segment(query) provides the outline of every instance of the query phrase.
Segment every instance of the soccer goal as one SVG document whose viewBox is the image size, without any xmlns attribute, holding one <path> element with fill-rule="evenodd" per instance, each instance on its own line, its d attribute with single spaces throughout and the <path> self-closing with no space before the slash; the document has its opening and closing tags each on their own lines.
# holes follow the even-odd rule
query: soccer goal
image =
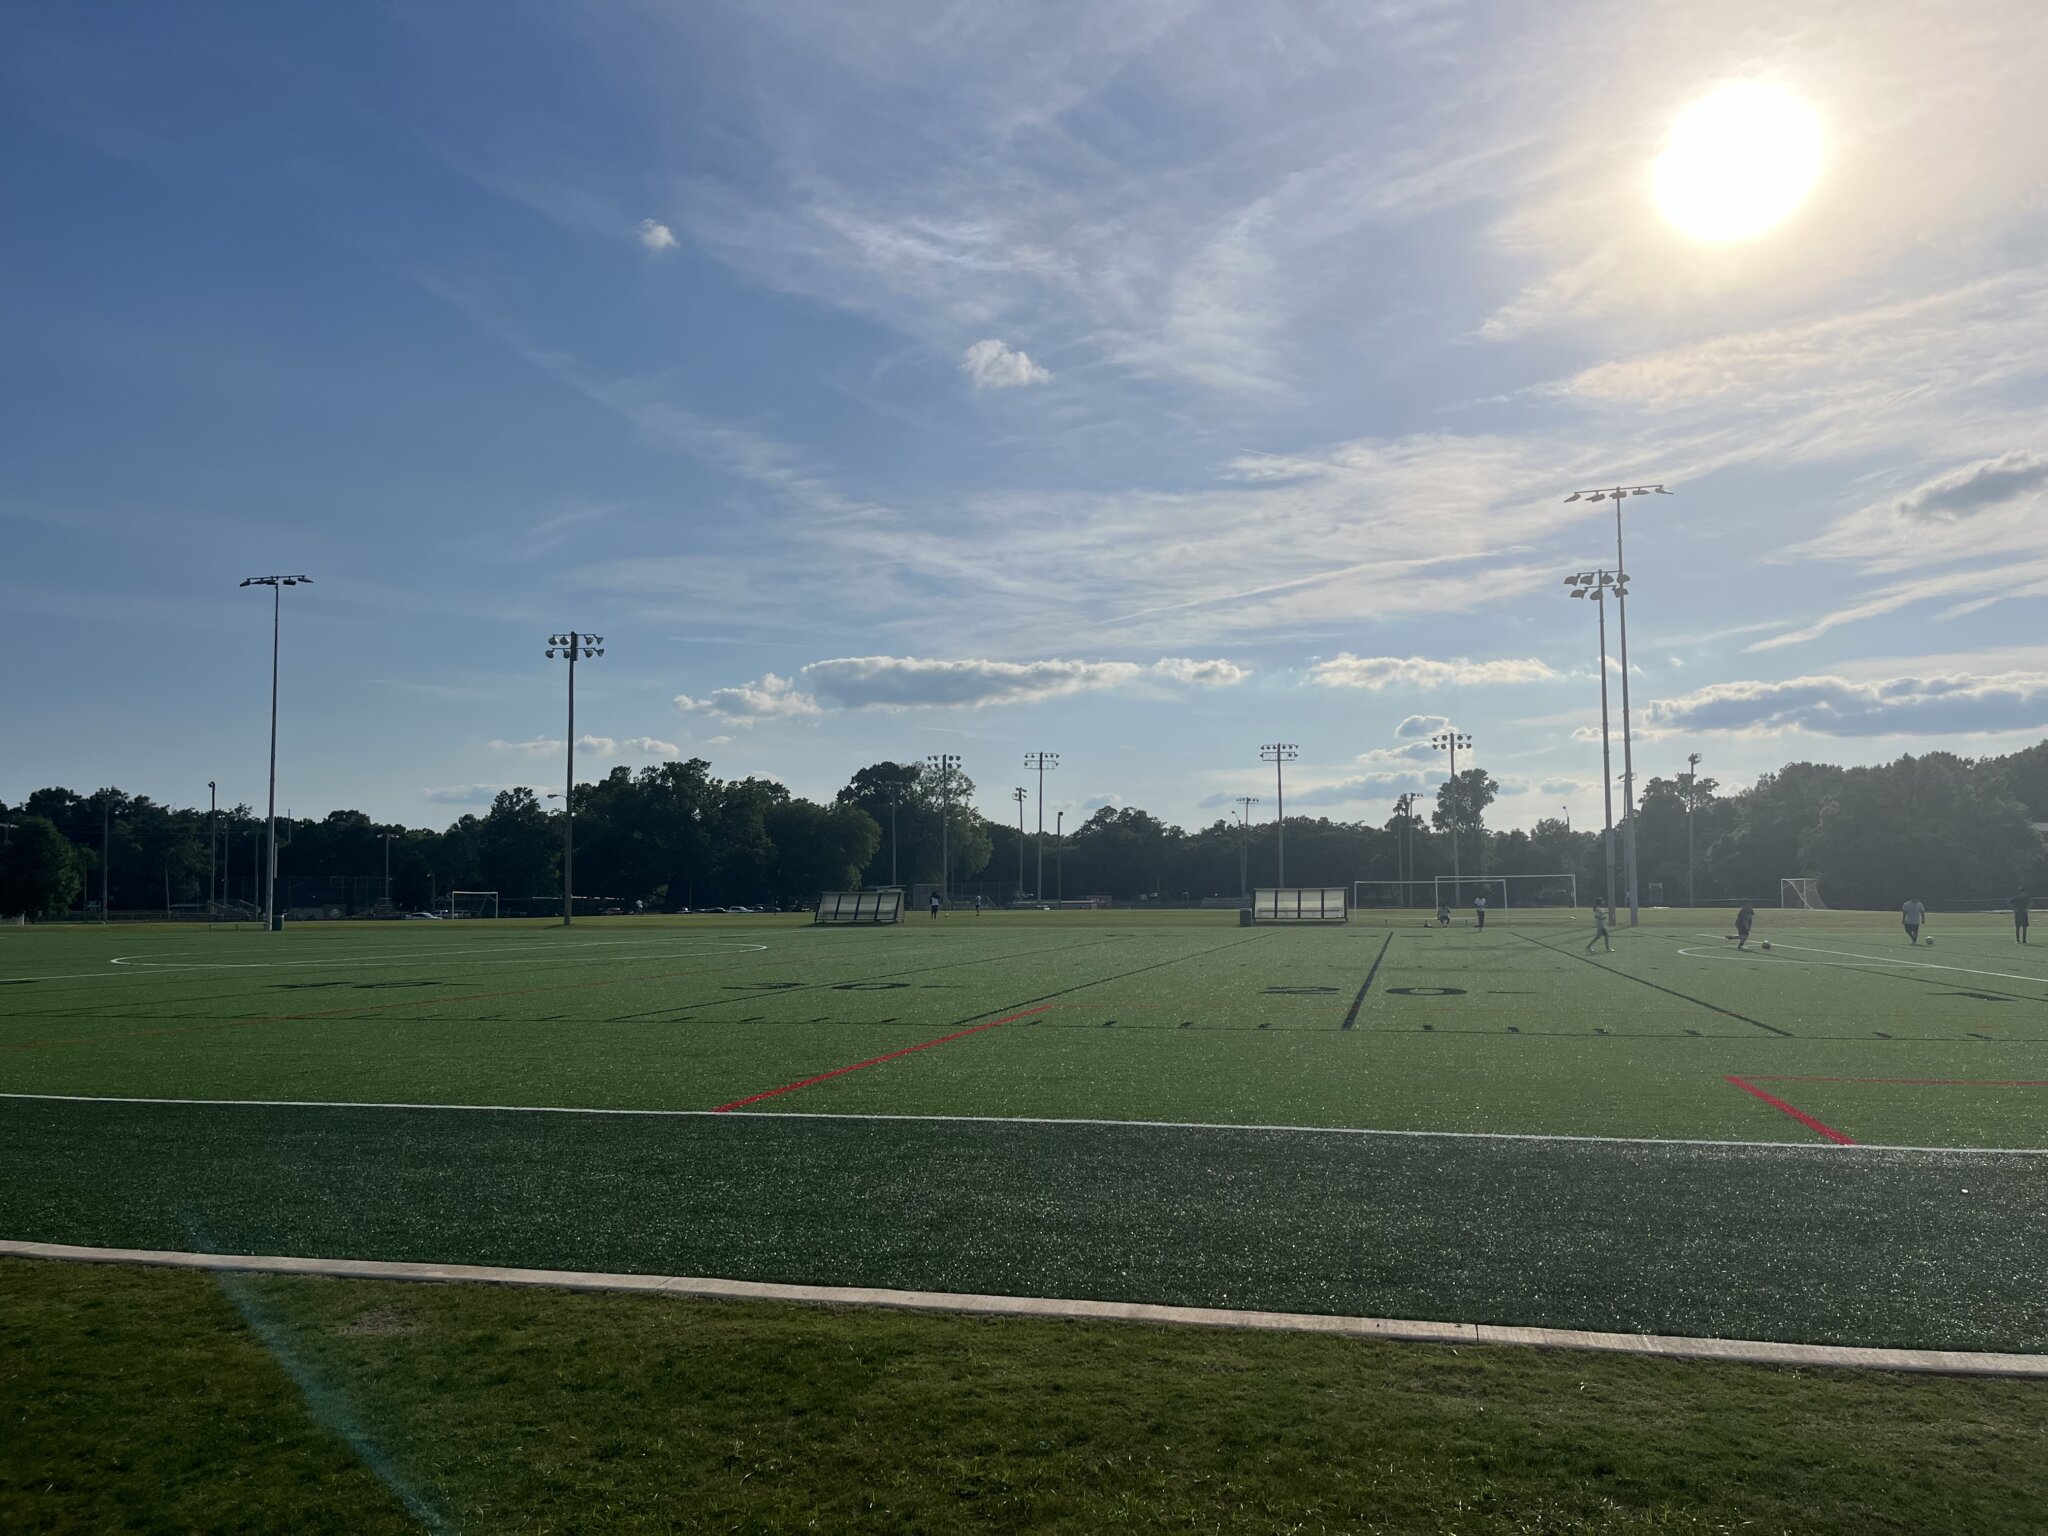
<svg viewBox="0 0 2048 1536">
<path fill-rule="evenodd" d="M 1433 884 L 1429 880 L 1361 879 L 1353 883 L 1352 902 L 1353 910 L 1397 909 L 1433 907 L 1435 900 Z"/>
<path fill-rule="evenodd" d="M 1828 910 L 1821 896 L 1817 877 L 1787 877 L 1780 880 L 1781 908 L 1802 908 L 1810 910 Z"/>
<path fill-rule="evenodd" d="M 449 911 L 451 916 L 459 918 L 480 917 L 497 918 L 499 914 L 499 892 L 492 891 L 454 891 L 449 893 Z"/>
<path fill-rule="evenodd" d="M 1550 906 L 1576 908 L 1576 877 L 1572 873 L 1555 873 L 1478 877 L 1437 876 L 1432 883 L 1432 904 L 1457 908 L 1470 905 L 1477 896 L 1484 896 L 1491 907 L 1502 911 L 1512 907 Z"/>
<path fill-rule="evenodd" d="M 821 894 L 814 915 L 814 924 L 879 924 L 900 922 L 903 909 L 903 892 L 899 887 L 852 891 L 826 891 Z"/>
<path fill-rule="evenodd" d="M 1300 922 L 1326 922 L 1345 923 L 1348 919 L 1346 891 L 1341 887 L 1313 887 L 1309 888 L 1263 888 L 1255 891 L 1251 910 L 1253 923 Z"/>
</svg>

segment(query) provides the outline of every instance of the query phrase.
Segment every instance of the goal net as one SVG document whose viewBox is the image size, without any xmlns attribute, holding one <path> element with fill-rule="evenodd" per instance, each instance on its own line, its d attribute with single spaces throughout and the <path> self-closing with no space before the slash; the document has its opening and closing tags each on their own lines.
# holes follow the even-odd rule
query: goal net
<svg viewBox="0 0 2048 1536">
<path fill-rule="evenodd" d="M 1353 882 L 1352 905 L 1355 910 L 1423 908 L 1435 906 L 1434 884 L 1430 880 L 1360 879 Z"/>
<path fill-rule="evenodd" d="M 1253 893 L 1252 915 L 1254 923 L 1293 922 L 1344 922 L 1348 920 L 1346 891 L 1341 887 L 1313 887 L 1309 888 L 1261 888 Z"/>
<path fill-rule="evenodd" d="M 1531 874 L 1477 877 L 1438 876 L 1432 883 L 1431 906 L 1444 905 L 1452 908 L 1469 907 L 1477 897 L 1484 896 L 1490 908 L 1504 910 L 1513 907 L 1550 906 L 1576 908 L 1576 875 L 1561 872 L 1553 874 Z"/>
<path fill-rule="evenodd" d="M 454 891 L 449 893 L 449 911 L 451 916 L 459 918 L 474 917 L 498 918 L 499 914 L 499 892 L 493 891 Z"/>
<path fill-rule="evenodd" d="M 1781 908 L 1802 908 L 1812 910 L 1827 910 L 1826 904 L 1821 898 L 1818 879 L 1814 877 L 1787 877 L 1780 880 Z"/>
<path fill-rule="evenodd" d="M 894 923 L 901 920 L 903 907 L 903 891 L 897 888 L 851 891 L 826 891 L 821 894 L 814 916 L 814 924 L 873 924 Z"/>
</svg>

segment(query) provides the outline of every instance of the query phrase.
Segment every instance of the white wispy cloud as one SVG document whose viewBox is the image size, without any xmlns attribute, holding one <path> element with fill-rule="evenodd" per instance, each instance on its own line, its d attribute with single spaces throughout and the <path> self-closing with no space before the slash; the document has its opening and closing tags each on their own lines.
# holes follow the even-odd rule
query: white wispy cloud
<svg viewBox="0 0 2048 1536">
<path fill-rule="evenodd" d="M 1778 682 L 1742 681 L 1715 684 L 1679 697 L 1652 701 L 1642 709 L 1644 722 L 1651 731 L 1702 731 L 1773 734 L 1795 731 L 1838 737 L 1973 735 L 2048 729 L 2048 673 L 2016 673 L 1991 676 L 1961 675 L 1856 679 L 1828 675 L 1800 677 Z"/>
<path fill-rule="evenodd" d="M 1249 670 L 1225 659 L 1164 658 L 1149 665 L 1126 661 L 1053 658 L 1023 662 L 978 658 L 923 658 L 910 655 L 832 658 L 805 665 L 794 680 L 769 674 L 757 682 L 714 691 L 702 700 L 678 695 L 677 706 L 687 712 L 707 713 L 739 723 L 832 710 L 949 708 L 1028 702 L 1150 683 L 1200 687 L 1231 687 L 1250 676 Z"/>
<path fill-rule="evenodd" d="M 1460 658 L 1446 660 L 1418 657 L 1365 657 L 1344 653 L 1311 665 L 1310 682 L 1323 687 L 1357 688 L 1378 691 L 1396 687 L 1413 688 L 1515 684 L 1546 681 L 1559 675 L 1548 664 L 1532 658 L 1477 661 Z"/>
<path fill-rule="evenodd" d="M 674 248 L 678 242 L 668 225 L 647 217 L 638 224 L 638 239 L 647 250 L 659 252 Z"/>
<path fill-rule="evenodd" d="M 680 749 L 676 744 L 647 736 L 621 739 L 586 733 L 577 737 L 577 751 L 583 755 L 607 758 L 629 753 L 666 757 L 680 756 Z M 553 756 L 563 751 L 563 739 L 537 737 L 519 741 L 492 739 L 488 744 L 491 749 L 535 757 Z"/>
<path fill-rule="evenodd" d="M 1033 361 L 1027 353 L 1009 346 L 999 339 L 987 338 L 975 342 L 967 347 L 960 360 L 960 368 L 976 389 L 1005 389 L 1049 382 L 1052 378 L 1051 372 Z"/>
<path fill-rule="evenodd" d="M 502 791 L 520 787 L 535 788 L 511 783 L 457 784 L 456 785 L 426 788 L 421 791 L 421 797 L 429 803 L 456 805 L 488 805 Z"/>
<path fill-rule="evenodd" d="M 752 724 L 760 721 L 801 717 L 820 713 L 819 704 L 809 693 L 798 690 L 793 680 L 769 672 L 757 681 L 713 690 L 701 700 L 685 694 L 675 695 L 674 703 L 678 710 L 687 714 L 706 714 L 735 724 Z"/>
</svg>

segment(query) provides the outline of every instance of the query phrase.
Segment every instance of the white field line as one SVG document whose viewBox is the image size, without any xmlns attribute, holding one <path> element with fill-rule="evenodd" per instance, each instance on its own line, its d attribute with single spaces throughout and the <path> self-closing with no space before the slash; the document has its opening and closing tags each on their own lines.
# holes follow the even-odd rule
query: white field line
<svg viewBox="0 0 2048 1536">
<path fill-rule="evenodd" d="M 1857 1143 L 1846 1145 L 1792 1141 L 1607 1136 L 1580 1134 L 1428 1130 L 1098 1118 L 775 1111 L 721 1111 L 702 1109 L 434 1103 L 393 1101 L 328 1101 L 114 1096 L 0 1091 L 0 1100 L 238 1108 L 288 1108 L 318 1110 L 360 1110 L 744 1120 L 804 1120 L 935 1123 L 1001 1126 L 1093 1127 L 1370 1138 L 1426 1138 L 1487 1141 L 1758 1149 L 1840 1157 L 1859 1152 L 1902 1152 L 1934 1154 L 2048 1156 L 2048 1147 L 1963 1147 Z"/>
<path fill-rule="evenodd" d="M 2048 1355 L 1839 1346 L 1383 1318 L 1158 1305 L 1146 1303 L 773 1283 L 712 1278 L 280 1256 L 232 1255 L 108 1248 L 0 1240 L 0 1257 L 79 1262 L 119 1263 L 209 1271 L 434 1283 L 462 1283 L 821 1305 L 857 1306 L 929 1312 L 1311 1333 L 1395 1342 L 1522 1346 L 1785 1366 L 2048 1378 Z"/>
<path fill-rule="evenodd" d="M 1958 974 L 2017 980 L 2038 985 L 2048 985 L 2048 978 L 1965 967 L 1923 962 L 1801 945 L 1772 939 L 1773 949 L 1787 949 L 1859 960 L 1868 963 L 1949 972 Z M 1720 938 L 1720 935 L 1700 934 L 1701 938 Z"/>
<path fill-rule="evenodd" d="M 441 949 L 407 952 L 393 951 L 305 960 L 250 962 L 198 962 L 160 961 L 140 956 L 112 957 L 107 964 L 125 968 L 119 971 L 0 977 L 0 986 L 17 983 L 138 976 L 160 971 L 196 971 L 238 969 L 289 969 L 356 965 L 366 968 L 384 964 L 408 964 L 417 959 L 433 960 L 449 956 L 486 955 L 498 957 L 480 964 L 526 964 L 562 960 L 566 951 L 657 942 L 645 939 L 582 941 L 507 956 L 502 945 L 478 949 Z M 680 942 L 718 945 L 722 948 L 705 950 L 647 950 L 637 954 L 584 956 L 589 960 L 627 960 L 649 958 L 680 958 L 763 951 L 771 946 L 739 939 L 726 940 L 693 936 Z"/>
</svg>

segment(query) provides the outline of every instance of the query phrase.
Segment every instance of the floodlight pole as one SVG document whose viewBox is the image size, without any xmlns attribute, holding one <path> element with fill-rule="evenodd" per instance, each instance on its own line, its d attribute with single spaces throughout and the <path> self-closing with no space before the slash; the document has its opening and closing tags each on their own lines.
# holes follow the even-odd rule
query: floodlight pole
<svg viewBox="0 0 2048 1536">
<path fill-rule="evenodd" d="M 563 927 L 571 926 L 573 918 L 573 806 L 575 730 L 575 671 L 577 660 L 601 657 L 604 653 L 602 636 L 572 631 L 549 636 L 546 656 L 553 660 L 560 652 L 568 664 L 567 738 L 565 746 L 564 835 L 563 858 Z"/>
<path fill-rule="evenodd" d="M 942 894 L 945 905 L 950 906 L 950 868 L 949 845 L 951 796 L 954 775 L 962 760 L 955 754 L 937 753 L 927 755 L 926 761 L 937 770 L 940 784 L 940 806 L 942 837 Z"/>
<path fill-rule="evenodd" d="M 1289 743 L 1263 744 L 1260 749 L 1261 760 L 1274 763 L 1276 774 L 1276 887 L 1284 888 L 1284 762 L 1298 758 L 1298 745 Z"/>
<path fill-rule="evenodd" d="M 1064 814 L 1063 809 L 1056 813 L 1056 905 L 1063 906 L 1063 818 Z"/>
<path fill-rule="evenodd" d="M 210 872 L 208 892 L 209 917 L 213 914 L 216 904 L 216 891 L 219 880 L 221 859 L 218 838 L 217 781 L 209 781 L 209 838 Z"/>
<path fill-rule="evenodd" d="M 383 843 L 384 863 L 384 903 L 387 907 L 391 906 L 391 890 L 390 861 L 391 843 L 401 834 L 378 834 Z"/>
<path fill-rule="evenodd" d="M 1686 819 L 1688 849 L 1687 882 L 1688 908 L 1696 906 L 1694 886 L 1694 810 L 1696 799 L 1697 768 L 1702 759 L 1702 754 L 1696 751 L 1688 755 L 1689 770 L 1687 778 Z"/>
<path fill-rule="evenodd" d="M 1255 796 L 1241 796 L 1236 800 L 1240 808 L 1241 833 L 1241 897 L 1249 897 L 1249 813 L 1252 806 L 1260 803 L 1260 798 Z"/>
<path fill-rule="evenodd" d="M 1405 792 L 1397 799 L 1396 808 L 1403 821 L 1403 833 L 1397 834 L 1396 847 L 1397 879 L 1404 887 L 1401 898 L 1404 908 L 1407 900 L 1406 884 L 1413 882 L 1413 855 L 1414 805 L 1416 797 L 1412 792 Z M 1403 846 L 1404 840 L 1406 845 L 1406 871 L 1403 875 Z"/>
<path fill-rule="evenodd" d="M 1044 774 L 1048 768 L 1057 770 L 1059 754 L 1055 752 L 1039 751 L 1026 754 L 1024 761 L 1027 768 L 1036 768 L 1038 775 L 1037 857 L 1034 896 L 1042 897 L 1043 873 L 1043 830 Z"/>
<path fill-rule="evenodd" d="M 1457 752 L 1461 746 L 1470 751 L 1474 739 L 1468 734 L 1449 729 L 1431 738 L 1431 745 L 1438 750 L 1447 750 L 1449 755 L 1449 783 L 1451 787 L 1450 814 L 1447 818 L 1450 832 L 1453 858 L 1454 904 L 1461 903 L 1462 893 L 1460 858 L 1456 813 L 1458 801 L 1457 790 Z"/>
<path fill-rule="evenodd" d="M 1621 503 L 1625 497 L 1672 493 L 1661 483 L 1596 488 L 1572 493 L 1565 501 L 1613 499 L 1615 506 L 1617 558 L 1615 581 L 1618 611 L 1622 683 L 1625 810 L 1624 830 L 1627 892 L 1631 911 L 1631 927 L 1639 923 L 1639 892 L 1636 831 L 1636 799 L 1634 793 L 1626 615 L 1626 563 L 1623 548 L 1623 521 Z"/>
<path fill-rule="evenodd" d="M 1013 797 L 1017 804 L 1019 819 L 1018 867 L 1019 872 L 1017 900 L 1021 902 L 1023 897 L 1022 886 L 1024 875 L 1024 837 L 1025 833 L 1024 808 L 1029 792 L 1022 786 L 1018 786 L 1013 789 Z"/>
<path fill-rule="evenodd" d="M 265 927 L 273 931 L 277 927 L 275 909 L 277 858 L 275 806 L 279 661 L 281 621 L 281 592 L 283 588 L 310 583 L 310 578 L 302 574 L 253 577 L 243 580 L 240 587 L 267 586 L 273 590 L 273 656 L 267 816 L 267 878 L 265 882 Z"/>
<path fill-rule="evenodd" d="M 1610 923 L 1615 915 L 1615 857 L 1612 794 L 1611 734 L 1609 712 L 1608 668 L 1605 632 L 1605 595 L 1620 583 L 1613 573 L 1600 570 L 1578 573 L 1565 579 L 1573 597 L 1591 600 L 1597 608 L 1600 655 L 1599 669 L 1601 692 L 1604 829 L 1603 838 L 1607 907 Z"/>
<path fill-rule="evenodd" d="M 110 843 L 111 791 L 103 791 L 102 884 L 102 923 L 109 921 L 110 901 L 110 870 L 111 862 Z"/>
<path fill-rule="evenodd" d="M 890 834 L 891 856 L 891 887 L 898 886 L 897 808 L 900 800 L 901 788 L 900 784 L 892 787 L 890 800 L 891 820 Z"/>
</svg>

